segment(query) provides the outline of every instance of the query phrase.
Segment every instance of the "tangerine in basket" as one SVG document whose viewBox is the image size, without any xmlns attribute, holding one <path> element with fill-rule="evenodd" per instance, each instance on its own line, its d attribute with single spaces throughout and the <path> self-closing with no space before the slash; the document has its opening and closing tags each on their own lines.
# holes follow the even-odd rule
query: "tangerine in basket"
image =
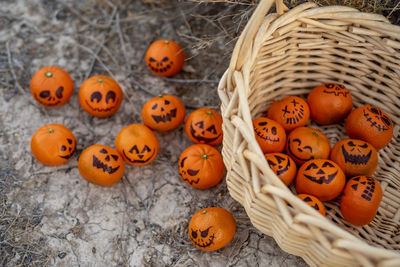
<svg viewBox="0 0 400 267">
<path fill-rule="evenodd" d="M 317 123 L 322 125 L 326 125 L 338 123 L 342 121 L 348 114 L 352 109 L 353 106 L 352 101 L 352 97 L 348 89 L 344 85 L 333 83 L 328 83 L 315 87 L 308 95 L 307 100 L 310 110 L 310 115 L 311 119 Z"/>
<path fill-rule="evenodd" d="M 148 67 L 151 72 L 159 76 L 164 76 L 168 77 L 176 74 L 181 71 L 184 64 L 185 54 L 182 48 L 179 44 L 172 40 L 159 40 L 152 43 L 146 51 L 145 60 Z"/>
<path fill-rule="evenodd" d="M 222 117 L 219 112 L 213 109 L 207 108 L 199 108 L 194 111 L 188 115 L 185 124 L 185 131 L 190 140 L 195 143 L 200 144 L 208 144 L 213 146 L 217 145 L 221 143 L 223 138 L 222 125 Z"/>
<path fill-rule="evenodd" d="M 120 130 L 116 138 L 115 142 L 116 148 L 126 162 L 131 165 L 144 165 L 148 164 L 153 161 L 157 154 L 159 149 L 159 143 L 157 137 L 153 131 L 146 126 L 141 124 L 132 124 Z"/>
<path fill-rule="evenodd" d="M 78 160 L 78 169 L 82 177 L 89 182 L 97 185 L 104 186 L 110 186 L 114 184 L 119 181 L 122 177 L 124 172 L 124 162 L 122 158 L 118 152 L 114 149 L 105 145 L 95 144 L 83 150 Z"/>
<path fill-rule="evenodd" d="M 323 204 L 317 197 L 307 194 L 298 194 L 297 197 L 298 197 L 304 201 L 306 203 L 312 207 L 320 213 L 321 215 L 325 216 L 326 214 L 325 208 Z"/>
<path fill-rule="evenodd" d="M 303 193 L 312 195 L 318 198 L 322 201 L 328 201 L 338 197 L 341 193 L 345 185 L 346 181 L 345 175 L 338 165 L 334 162 L 330 160 L 326 159 L 313 159 L 315 160 L 310 160 L 303 164 L 299 169 L 296 178 L 296 188 L 298 193 Z"/>
<path fill-rule="evenodd" d="M 377 167 L 378 163 L 378 155 L 376 149 L 370 144 L 364 141 L 356 139 L 344 139 L 336 143 L 331 150 L 330 159 L 339 165 L 347 177 L 351 177 L 361 175 L 371 176 L 375 171 Z"/>
<path fill-rule="evenodd" d="M 145 103 L 142 109 L 142 120 L 145 125 L 154 130 L 161 132 L 170 130 L 175 128 L 181 124 L 184 120 L 186 112 L 185 106 L 179 98 L 175 96 L 171 95 L 161 95 L 152 98 Z"/>
<path fill-rule="evenodd" d="M 317 129 L 312 128 L 310 127 L 304 126 L 302 127 L 298 127 L 288 134 L 286 147 L 286 151 L 288 155 L 292 157 L 295 162 L 300 165 L 309 160 L 314 159 L 328 159 L 330 154 L 330 144 L 328 139 L 325 134 Z"/>
<path fill-rule="evenodd" d="M 33 76 L 30 83 L 30 87 L 31 93 L 35 100 L 42 105 L 46 107 L 56 107 L 60 106 L 64 104 L 69 100 L 73 93 L 74 85 L 73 80 L 67 72 L 61 68 L 56 66 L 47 66 L 38 70 Z"/>
<path fill-rule="evenodd" d="M 299 97 L 295 96 L 287 96 L 281 100 L 273 102 L 267 111 L 267 117 L 281 124 L 286 131 L 289 132 L 295 128 L 305 125 L 308 121 L 310 117 L 310 112 L 309 107 L 305 100 Z"/>
<path fill-rule="evenodd" d="M 260 117 L 252 120 L 256 140 L 260 146 L 261 149 L 264 154 L 266 153 L 281 152 L 283 151 L 286 144 L 286 133 L 284 128 L 277 122 L 273 120 L 264 117 Z"/>
<path fill-rule="evenodd" d="M 340 201 L 340 207 L 341 213 L 345 220 L 353 224 L 353 225 L 360 226 L 368 224 L 373 220 L 377 213 L 382 197 L 382 189 L 378 181 L 372 177 L 362 176 L 357 176 L 350 179 L 347 183 L 344 189 L 343 194 Z"/>
<path fill-rule="evenodd" d="M 236 222 L 234 218 L 230 212 L 223 208 L 215 207 L 210 207 L 198 211 L 194 214 L 190 221 L 188 229 L 188 233 L 191 240 L 194 245 L 198 248 L 205 251 L 213 251 L 221 248 L 228 244 L 233 238 L 235 234 L 236 230 Z"/>
<path fill-rule="evenodd" d="M 296 176 L 297 171 L 297 167 L 295 163 L 292 158 L 285 154 L 281 153 L 266 153 L 265 157 L 269 166 L 272 170 L 282 181 L 286 186 L 290 185 L 293 181 Z"/>
<path fill-rule="evenodd" d="M 59 124 L 49 124 L 39 128 L 34 134 L 31 139 L 31 143 L 30 144 L 32 153 L 37 160 L 43 164 L 53 166 L 62 164 L 68 161 L 72 157 L 76 147 L 76 139 L 74 135 L 68 128 L 63 125 Z"/>
<path fill-rule="evenodd" d="M 380 109 L 380 108 L 369 105 L 368 105 L 357 108 L 350 113 L 346 119 L 345 124 L 345 128 L 347 133 L 350 138 L 356 139 L 360 139 L 369 143 L 374 146 L 378 150 L 384 148 L 390 141 L 393 135 L 393 125 L 392 121 L 389 116 Z"/>
<path fill-rule="evenodd" d="M 206 189 L 214 186 L 218 184 L 221 180 L 223 176 L 225 169 L 222 156 L 218 150 L 211 146 L 206 144 L 195 144 L 185 149 L 181 154 L 179 160 L 179 172 L 181 176 L 185 183 L 195 188 L 202 189 Z"/>
</svg>

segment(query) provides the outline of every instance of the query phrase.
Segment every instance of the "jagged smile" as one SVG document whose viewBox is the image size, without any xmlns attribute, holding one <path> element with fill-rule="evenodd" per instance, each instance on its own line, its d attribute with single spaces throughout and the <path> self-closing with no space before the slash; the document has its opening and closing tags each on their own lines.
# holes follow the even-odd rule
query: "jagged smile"
<svg viewBox="0 0 400 267">
<path fill-rule="evenodd" d="M 175 109 L 177 108 L 173 109 L 168 113 L 164 115 L 152 115 L 152 117 L 156 123 L 163 122 L 167 122 L 173 120 L 171 119 L 176 117 L 177 109 Z"/>
<path fill-rule="evenodd" d="M 93 155 L 93 167 L 100 169 L 102 169 L 104 173 L 105 172 L 109 174 L 111 174 L 117 171 L 120 167 L 121 166 L 118 166 L 114 168 L 112 166 L 108 166 L 108 165 L 100 161 L 97 157 Z"/>
<path fill-rule="evenodd" d="M 124 150 L 123 149 L 123 154 L 126 160 L 131 163 L 145 163 L 149 161 L 154 155 L 155 154 L 155 150 L 153 148 L 153 154 L 152 152 L 151 156 L 146 159 L 143 159 L 144 155 L 137 154 L 139 155 L 137 156 L 141 159 L 133 159 L 129 158 L 127 154 L 126 154 Z"/>
<path fill-rule="evenodd" d="M 96 108 L 91 106 L 87 100 L 85 100 L 86 104 L 94 111 L 101 112 L 108 112 L 116 108 L 117 107 L 118 99 L 118 97 L 115 102 L 115 105 L 111 106 L 107 108 Z"/>
<path fill-rule="evenodd" d="M 344 145 L 342 145 L 342 152 L 346 163 L 348 162 L 352 164 L 359 165 L 366 165 L 371 157 L 372 151 L 371 149 L 367 155 L 355 155 L 351 154 L 345 150 Z"/>
</svg>

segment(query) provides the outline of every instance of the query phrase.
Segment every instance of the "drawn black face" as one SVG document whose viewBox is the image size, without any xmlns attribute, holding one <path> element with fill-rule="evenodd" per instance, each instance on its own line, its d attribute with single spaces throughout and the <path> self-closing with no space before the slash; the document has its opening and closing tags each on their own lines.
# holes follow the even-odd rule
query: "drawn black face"
<svg viewBox="0 0 400 267">
<path fill-rule="evenodd" d="M 115 154 L 111 154 L 104 148 L 102 148 L 99 152 L 101 156 L 97 157 L 93 154 L 93 159 L 92 166 L 96 168 L 101 170 L 106 173 L 111 174 L 112 174 L 117 171 L 120 167 L 120 165 L 116 166 L 119 156 Z"/>
<path fill-rule="evenodd" d="M 319 204 L 315 202 L 314 204 L 314 201 L 308 196 L 304 198 L 303 201 L 305 201 L 307 203 L 316 210 L 319 211 L 320 209 L 319 205 L 317 205 Z M 315 205 L 312 205 L 313 204 Z"/>
<path fill-rule="evenodd" d="M 198 175 L 200 170 L 196 170 L 188 168 L 185 168 L 185 162 L 187 159 L 187 157 L 183 157 L 179 164 L 180 166 L 179 170 L 182 177 L 184 181 L 191 185 L 196 184 L 198 184 L 200 180 L 200 177 L 196 175 Z"/>
<path fill-rule="evenodd" d="M 127 153 L 124 149 L 123 154 L 127 160 L 129 162 L 133 164 L 136 163 L 146 163 L 150 161 L 153 157 L 155 153 L 155 149 L 153 149 L 146 145 L 145 144 L 141 150 L 139 150 L 139 148 L 135 143 Z"/>
<path fill-rule="evenodd" d="M 304 105 L 295 100 L 297 99 L 293 99 L 290 103 L 286 104 L 284 108 L 282 110 L 283 112 L 282 116 L 285 120 L 286 118 L 286 124 L 290 124 L 289 125 L 298 123 L 304 116 Z"/>
<path fill-rule="evenodd" d="M 372 150 L 367 143 L 363 142 L 358 142 L 358 144 L 356 144 L 352 141 L 348 141 L 345 147 L 344 143 L 341 147 L 343 156 L 346 162 L 356 165 L 366 165 L 369 161 L 371 157 L 372 153 Z"/>
<path fill-rule="evenodd" d="M 75 143 L 72 139 L 68 138 L 66 139 L 68 144 L 62 144 L 60 148 L 61 154 L 62 155 L 57 155 L 60 157 L 67 160 L 71 158 L 75 150 L 76 143 L 75 145 Z"/>
<path fill-rule="evenodd" d="M 276 126 L 272 125 L 268 125 L 268 121 L 261 121 L 257 123 L 254 128 L 255 134 L 262 139 L 267 141 L 270 143 L 275 143 L 280 141 L 280 139 L 278 135 L 278 130 Z"/>
<path fill-rule="evenodd" d="M 304 175 L 305 177 L 314 182 L 320 184 L 329 184 L 334 180 L 338 173 L 338 169 L 332 164 L 328 161 L 324 161 L 321 166 L 319 166 L 313 162 L 309 163 L 305 170 Z"/>
<path fill-rule="evenodd" d="M 270 159 L 267 160 L 268 163 L 278 176 L 288 171 L 290 167 L 290 162 L 289 158 L 285 158 L 278 155 L 274 155 L 274 157 L 275 161 L 274 161 Z M 286 164 L 284 163 L 287 162 Z"/>
<path fill-rule="evenodd" d="M 367 185 L 363 192 L 362 193 L 361 197 L 367 200 L 367 201 L 371 201 L 372 198 L 375 191 L 375 187 L 376 187 L 374 179 L 373 179 L 370 177 L 364 177 L 367 179 L 362 179 L 364 180 L 360 182 L 361 178 L 360 176 L 350 179 L 353 181 L 358 182 L 356 183 L 355 183 L 351 186 L 354 191 L 358 191 L 358 188 L 359 184 L 366 185 Z"/>
<path fill-rule="evenodd" d="M 300 139 L 296 138 L 293 139 L 289 138 L 287 147 L 289 154 L 298 160 L 303 161 L 307 161 L 315 158 L 311 155 L 309 154 L 313 152 L 313 148 L 311 146 L 307 145 L 302 146 L 302 143 Z"/>
<path fill-rule="evenodd" d="M 90 97 L 90 100 L 85 100 L 86 103 L 89 107 L 91 109 L 94 111 L 101 112 L 108 112 L 118 107 L 118 99 L 115 92 L 113 90 L 109 90 L 104 94 L 99 91 L 93 91 Z"/>
<path fill-rule="evenodd" d="M 170 57 L 165 57 L 160 60 L 158 60 L 150 56 L 148 65 L 149 67 L 152 71 L 161 73 L 166 72 L 172 67 L 173 63 L 169 58 Z"/>
<path fill-rule="evenodd" d="M 61 103 L 61 99 L 63 98 L 63 94 L 64 88 L 65 87 L 61 86 L 57 88 L 57 89 L 54 93 L 53 90 L 44 90 L 39 93 L 39 95 L 38 96 L 35 92 L 34 96 L 37 101 L 46 106 L 55 106 Z"/>
<path fill-rule="evenodd" d="M 204 248 L 208 247 L 212 245 L 215 237 L 214 233 L 210 233 L 210 229 L 213 227 L 211 226 L 204 230 L 197 229 L 199 230 L 197 230 L 191 229 L 190 237 L 192 241 L 195 245 L 199 247 Z"/>
<path fill-rule="evenodd" d="M 205 121 L 199 121 L 197 122 L 191 121 L 190 128 L 190 132 L 193 138 L 197 140 L 200 143 L 205 143 L 207 144 L 215 141 L 220 138 L 220 137 L 222 133 L 218 133 L 216 129 L 215 125 L 205 125 Z"/>
<path fill-rule="evenodd" d="M 323 90 L 323 92 L 328 94 L 332 94 L 336 96 L 338 96 L 342 95 L 343 97 L 347 97 L 349 93 L 349 92 L 347 89 L 347 88 L 340 84 L 329 83 L 324 85 L 326 89 Z"/>
<path fill-rule="evenodd" d="M 172 105 L 169 100 L 166 100 L 166 99 L 161 102 L 155 103 L 152 107 L 153 112 L 152 116 L 153 120 L 157 123 L 161 123 L 170 122 L 176 117 L 177 112 L 177 108 L 172 107 Z"/>
<path fill-rule="evenodd" d="M 363 110 L 363 114 L 366 119 L 370 124 L 370 126 L 375 128 L 379 131 L 385 131 L 392 127 L 392 124 L 391 119 L 378 108 L 376 107 L 367 107 L 367 108 Z"/>
</svg>

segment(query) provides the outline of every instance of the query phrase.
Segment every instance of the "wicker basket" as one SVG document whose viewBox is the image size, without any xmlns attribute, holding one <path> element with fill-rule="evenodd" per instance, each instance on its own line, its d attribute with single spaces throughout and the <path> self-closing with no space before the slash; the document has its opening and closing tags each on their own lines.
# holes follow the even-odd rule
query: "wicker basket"
<svg viewBox="0 0 400 267">
<path fill-rule="evenodd" d="M 289 10 L 281 0 L 276 1 L 276 13 L 268 13 L 275 0 L 261 0 L 238 40 L 232 55 L 230 65 L 220 81 L 218 91 L 222 104 L 224 138 L 222 151 L 227 171 L 227 185 L 231 196 L 243 205 L 254 226 L 265 234 L 273 237 L 282 249 L 289 253 L 300 256 L 311 266 L 400 266 L 400 137 L 399 133 L 400 119 L 400 27 L 391 25 L 384 16 L 363 13 L 353 8 L 340 6 L 320 7 L 313 3 L 305 3 Z M 270 169 L 255 139 L 251 119 L 262 115 L 273 101 L 288 95 L 298 95 L 304 97 L 315 86 L 326 82 L 338 82 L 344 84 L 352 93 L 354 107 L 371 104 L 383 109 L 391 118 L 395 126 L 393 138 L 388 146 L 379 151 L 379 166 L 374 175 L 380 182 L 384 195 L 376 217 L 371 223 L 363 227 L 354 227 L 341 217 L 338 201 L 325 202 L 327 217 L 323 216 L 295 196 L 294 186 L 287 188 Z M 310 122 L 310 126 L 322 130 L 333 144 L 339 140 L 347 137 L 343 124 L 322 127 Z"/>
</svg>

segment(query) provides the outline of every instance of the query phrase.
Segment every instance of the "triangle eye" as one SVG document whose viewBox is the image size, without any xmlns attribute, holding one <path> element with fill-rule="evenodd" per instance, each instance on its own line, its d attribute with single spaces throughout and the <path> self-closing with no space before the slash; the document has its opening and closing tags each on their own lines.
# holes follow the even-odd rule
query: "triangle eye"
<svg viewBox="0 0 400 267">
<path fill-rule="evenodd" d="M 198 121 L 200 122 L 195 123 L 195 126 L 197 126 L 201 129 L 204 129 L 204 122 L 202 121 Z"/>
<path fill-rule="evenodd" d="M 145 145 L 142 151 L 140 152 L 142 153 L 149 152 L 152 150 L 146 145 Z"/>
<path fill-rule="evenodd" d="M 169 60 L 169 58 L 168 57 L 164 57 L 161 61 L 161 62 L 165 62 Z"/>
<path fill-rule="evenodd" d="M 215 134 L 217 133 L 214 125 L 211 126 L 205 130 L 212 133 Z"/>
<path fill-rule="evenodd" d="M 133 153 L 134 150 L 136 154 L 138 154 L 139 152 L 139 151 L 136 145 L 135 145 L 128 151 L 131 153 Z"/>
<path fill-rule="evenodd" d="M 280 156 L 275 155 L 276 160 L 277 159 L 279 165 L 282 161 L 283 161 L 286 159 Z"/>
<path fill-rule="evenodd" d="M 334 167 L 334 165 L 327 161 L 323 163 L 325 164 L 322 165 L 322 167 Z"/>
<path fill-rule="evenodd" d="M 149 60 L 151 62 L 156 62 L 156 60 L 152 57 L 150 57 Z"/>
<path fill-rule="evenodd" d="M 268 164 L 273 167 L 274 166 L 277 164 L 270 160 L 267 160 Z"/>
<path fill-rule="evenodd" d="M 155 110 L 158 106 L 157 102 L 156 104 L 152 106 L 152 110 Z"/>
<path fill-rule="evenodd" d="M 111 157 L 116 161 L 120 158 L 116 155 L 113 155 L 112 153 Z"/>
<path fill-rule="evenodd" d="M 317 169 L 318 167 L 315 163 L 311 163 L 306 169 L 307 170 L 313 169 Z"/>
</svg>

